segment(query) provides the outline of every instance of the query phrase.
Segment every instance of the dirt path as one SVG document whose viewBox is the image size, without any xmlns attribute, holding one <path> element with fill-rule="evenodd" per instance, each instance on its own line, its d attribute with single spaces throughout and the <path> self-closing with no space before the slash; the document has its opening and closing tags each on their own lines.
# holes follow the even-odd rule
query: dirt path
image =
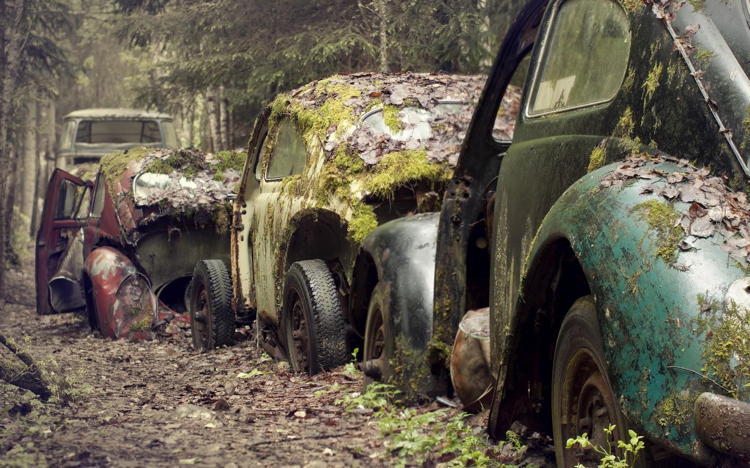
<svg viewBox="0 0 750 468">
<path fill-rule="evenodd" d="M 70 401 L 41 403 L 31 393 L 0 383 L 0 466 L 173 466 L 179 464 L 205 466 L 391 466 L 396 462 L 369 410 L 345 411 L 338 400 L 361 390 L 360 378 L 341 369 L 311 377 L 290 373 L 284 363 L 279 364 L 258 352 L 250 341 L 203 355 L 193 352 L 184 336 L 144 343 L 104 340 L 93 335 L 83 319 L 73 314 L 38 317 L 33 309 L 34 290 L 29 268 L 14 273 L 0 306 L 0 331 L 14 338 L 66 383 L 57 393 Z M 516 459 L 506 453 L 505 461 L 544 462 L 544 457 Z M 476 433 L 481 433 L 481 416 L 473 421 Z"/>
</svg>

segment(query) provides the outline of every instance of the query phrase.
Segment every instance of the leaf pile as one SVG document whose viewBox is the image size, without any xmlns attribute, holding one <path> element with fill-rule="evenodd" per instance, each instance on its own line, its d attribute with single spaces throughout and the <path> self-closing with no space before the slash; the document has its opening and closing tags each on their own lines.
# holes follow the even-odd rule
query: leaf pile
<svg viewBox="0 0 750 468">
<path fill-rule="evenodd" d="M 726 178 L 711 176 L 708 168 L 697 168 L 684 159 L 677 159 L 660 156 L 633 155 L 626 159 L 624 163 L 602 179 L 601 186 L 606 187 L 622 188 L 626 182 L 635 179 L 655 181 L 643 190 L 641 194 L 655 194 L 670 202 L 681 202 L 689 204 L 688 209 L 680 213 L 679 225 L 688 237 L 679 244 L 680 250 L 688 250 L 692 248 L 690 238 L 708 238 L 719 234 L 723 238 L 722 247 L 732 258 L 745 267 L 750 261 L 750 204 L 746 193 L 729 189 L 726 184 Z M 658 169 L 653 163 L 675 163 L 681 170 L 669 172 Z"/>
</svg>

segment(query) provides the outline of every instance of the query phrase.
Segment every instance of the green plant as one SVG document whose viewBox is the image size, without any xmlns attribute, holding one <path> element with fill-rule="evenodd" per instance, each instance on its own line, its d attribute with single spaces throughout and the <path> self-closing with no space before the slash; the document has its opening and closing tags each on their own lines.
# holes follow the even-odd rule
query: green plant
<svg viewBox="0 0 750 468">
<path fill-rule="evenodd" d="M 373 411 L 373 416 L 382 435 L 386 440 L 386 448 L 397 458 L 396 466 L 405 466 L 407 462 L 411 465 L 421 465 L 430 461 L 440 460 L 442 466 L 464 466 L 468 465 L 487 466 L 495 466 L 500 464 L 493 461 L 488 454 L 494 450 L 486 436 L 464 422 L 468 414 L 447 409 L 429 411 L 402 407 L 397 400 L 399 393 L 392 385 L 377 383 L 370 383 L 365 392 L 348 394 L 338 401 L 348 411 L 368 409 Z M 519 446 L 521 440 L 516 439 Z"/>
<path fill-rule="evenodd" d="M 344 367 L 343 372 L 346 375 L 352 377 L 356 377 L 359 375 L 359 371 L 356 365 L 357 357 L 359 352 L 359 348 L 355 348 L 351 354 L 352 356 L 352 362 L 347 363 Z"/>
<path fill-rule="evenodd" d="M 629 441 L 617 441 L 616 447 L 622 450 L 623 456 L 621 457 L 613 452 L 612 440 L 613 438 L 612 434 L 616 426 L 610 425 L 603 430 L 607 436 L 607 448 L 595 445 L 589 440 L 587 433 L 569 439 L 566 443 L 566 448 L 570 448 L 577 444 L 586 449 L 590 449 L 602 457 L 598 466 L 601 468 L 628 468 L 634 466 L 635 462 L 638 457 L 639 452 L 645 448 L 643 437 L 638 435 L 632 430 L 628 430 Z M 579 464 L 577 467 L 584 466 Z"/>
</svg>

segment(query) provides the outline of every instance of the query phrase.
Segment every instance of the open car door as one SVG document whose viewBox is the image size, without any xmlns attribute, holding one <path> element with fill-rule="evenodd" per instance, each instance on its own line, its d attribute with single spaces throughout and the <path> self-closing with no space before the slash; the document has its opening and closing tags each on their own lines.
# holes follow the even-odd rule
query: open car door
<svg viewBox="0 0 750 468">
<path fill-rule="evenodd" d="M 80 284 L 77 280 L 77 273 L 81 271 L 83 263 L 82 228 L 86 222 L 89 207 L 86 202 L 90 199 L 91 184 L 57 168 L 53 173 L 47 188 L 40 226 L 36 240 L 36 281 L 37 313 L 42 314 L 71 311 L 83 307 L 85 303 Z M 61 283 L 56 289 L 60 293 L 55 295 L 55 304 L 51 302 L 49 282 L 59 274 Z"/>
</svg>

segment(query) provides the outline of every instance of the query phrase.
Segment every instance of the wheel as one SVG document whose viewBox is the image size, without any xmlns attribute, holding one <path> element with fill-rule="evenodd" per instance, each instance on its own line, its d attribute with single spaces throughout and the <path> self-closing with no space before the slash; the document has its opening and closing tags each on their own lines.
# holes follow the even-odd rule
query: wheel
<svg viewBox="0 0 750 468">
<path fill-rule="evenodd" d="M 378 283 L 373 290 L 369 303 L 366 322 L 363 356 L 363 369 L 365 376 L 365 386 L 373 381 L 386 381 L 392 374 L 391 362 L 393 351 L 393 335 L 389 327 L 387 296 L 383 283 Z"/>
<path fill-rule="evenodd" d="M 601 334 L 598 323 L 595 305 L 591 297 L 587 296 L 577 300 L 571 307 L 563 321 L 556 343 L 553 365 L 552 394 L 552 418 L 557 467 L 573 467 L 580 463 L 584 466 L 597 466 L 601 457 L 591 450 L 584 451 L 576 446 L 566 449 L 566 441 L 586 432 L 593 445 L 608 448 L 607 434 L 603 430 L 610 425 L 617 426 L 610 437 L 614 448 L 619 440 L 628 441 L 627 428 L 606 371 Z"/>
<path fill-rule="evenodd" d="M 347 351 L 345 321 L 343 315 L 339 294 L 333 276 L 325 263 L 321 260 L 308 260 L 293 263 L 286 276 L 283 297 L 282 320 L 287 351 L 292 370 L 299 372 L 304 371 L 312 375 L 324 370 L 332 369 L 347 362 L 350 356 Z"/>
<path fill-rule="evenodd" d="M 196 265 L 191 283 L 189 309 L 191 313 L 191 324 L 193 345 L 197 350 L 204 351 L 231 344 L 235 326 L 234 316 L 231 306 L 232 287 L 230 274 L 223 261 L 219 260 L 201 260 Z"/>
</svg>

